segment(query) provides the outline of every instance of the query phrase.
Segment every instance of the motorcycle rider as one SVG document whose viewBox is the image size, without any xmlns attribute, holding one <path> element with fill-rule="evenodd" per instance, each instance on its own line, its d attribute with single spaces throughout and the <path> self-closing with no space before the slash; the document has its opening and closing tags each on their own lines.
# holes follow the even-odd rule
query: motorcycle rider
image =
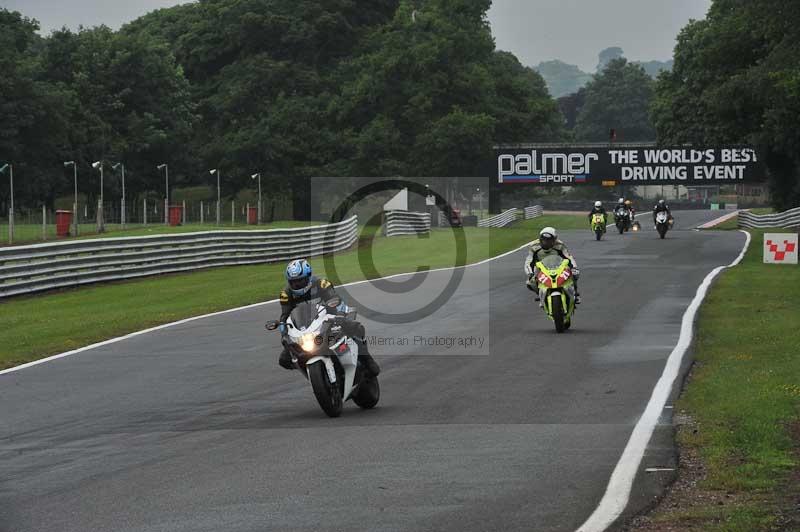
<svg viewBox="0 0 800 532">
<path fill-rule="evenodd" d="M 285 271 L 285 275 L 288 285 L 280 294 L 281 315 L 279 321 L 279 329 L 283 339 L 286 335 L 286 321 L 298 303 L 304 302 L 316 299 L 325 302 L 337 295 L 332 284 L 328 279 L 315 277 L 311 265 L 304 259 L 290 261 Z M 352 338 L 359 346 L 359 360 L 369 373 L 376 377 L 380 372 L 380 368 L 369 352 L 363 325 L 359 322 L 354 320 L 344 320 L 341 325 L 344 334 Z M 284 346 L 279 358 L 279 365 L 284 368 L 290 370 L 294 369 L 292 358 L 286 343 L 282 342 Z"/>
<path fill-rule="evenodd" d="M 624 198 L 619 198 L 619 199 L 615 208 L 615 213 L 620 209 L 624 211 L 625 215 L 629 215 L 629 209 L 625 202 Z"/>
<path fill-rule="evenodd" d="M 555 253 L 563 259 L 569 260 L 572 271 L 575 291 L 575 303 L 580 304 L 581 300 L 578 289 L 578 281 L 580 274 L 577 263 L 565 244 L 557 238 L 557 232 L 555 228 L 551 227 L 546 227 L 540 231 L 538 240 L 533 243 L 525 260 L 524 269 L 528 279 L 526 286 L 536 293 L 535 300 L 540 301 L 539 293 L 537 288 L 535 279 L 537 272 L 536 264 L 546 256 Z"/>
<path fill-rule="evenodd" d="M 654 225 L 656 222 L 656 217 L 659 212 L 666 212 L 668 221 L 673 219 L 670 208 L 666 203 L 664 199 L 660 199 L 653 209 L 653 219 Z"/>
<path fill-rule="evenodd" d="M 608 214 L 603 206 L 601 201 L 596 201 L 593 207 L 588 216 L 590 223 L 594 214 L 602 214 L 604 219 L 604 232 L 607 225 L 608 219 Z"/>
<path fill-rule="evenodd" d="M 631 200 L 625 200 L 625 205 L 628 211 L 630 218 L 632 224 L 635 220 L 635 210 L 634 208 Z"/>
</svg>

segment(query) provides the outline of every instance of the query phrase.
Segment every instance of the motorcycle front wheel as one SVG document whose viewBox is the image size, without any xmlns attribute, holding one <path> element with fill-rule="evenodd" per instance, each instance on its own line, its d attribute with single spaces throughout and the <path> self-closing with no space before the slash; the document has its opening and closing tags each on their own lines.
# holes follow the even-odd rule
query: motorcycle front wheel
<svg viewBox="0 0 800 532">
<path fill-rule="evenodd" d="M 338 383 L 331 383 L 328 376 L 324 363 L 315 363 L 308 369 L 311 384 L 316 398 L 323 411 L 330 417 L 340 417 L 343 407 L 342 395 Z"/>
<path fill-rule="evenodd" d="M 566 330 L 565 317 L 565 310 L 562 304 L 562 300 L 560 296 L 556 296 L 551 298 L 552 311 L 552 315 L 556 330 L 558 333 L 562 333 Z"/>
<path fill-rule="evenodd" d="M 601 230 L 603 229 L 598 229 L 595 231 L 596 235 L 596 240 L 599 241 L 601 240 L 603 231 Z"/>
</svg>

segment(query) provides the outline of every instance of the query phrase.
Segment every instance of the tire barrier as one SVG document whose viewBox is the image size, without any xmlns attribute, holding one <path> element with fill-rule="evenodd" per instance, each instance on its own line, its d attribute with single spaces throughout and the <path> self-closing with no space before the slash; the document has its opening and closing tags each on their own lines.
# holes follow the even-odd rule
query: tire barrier
<svg viewBox="0 0 800 532">
<path fill-rule="evenodd" d="M 95 239 L 23 246 L 0 249 L 0 298 L 86 284 L 130 279 L 167 273 L 185 272 L 223 266 L 244 265 L 276 262 L 343 251 L 354 245 L 358 238 L 358 219 L 354 216 L 341 222 L 313 227 L 244 231 L 215 231 L 152 236 Z"/>
<path fill-rule="evenodd" d="M 757 215 L 744 210 L 738 213 L 738 226 L 741 228 L 751 228 L 749 229 L 776 227 L 789 228 L 800 227 L 800 207 L 777 214 Z"/>
<path fill-rule="evenodd" d="M 385 214 L 385 233 L 387 237 L 420 234 L 426 234 L 430 232 L 431 228 L 431 217 L 430 213 L 423 213 L 403 211 L 387 211 Z"/>
<path fill-rule="evenodd" d="M 543 207 L 540 204 L 535 206 L 525 207 L 524 212 L 524 219 L 526 220 L 536 218 L 542 216 L 544 211 Z"/>
<path fill-rule="evenodd" d="M 480 220 L 478 222 L 478 227 L 504 227 L 516 221 L 520 215 L 520 209 L 512 208 L 498 215 Z"/>
</svg>

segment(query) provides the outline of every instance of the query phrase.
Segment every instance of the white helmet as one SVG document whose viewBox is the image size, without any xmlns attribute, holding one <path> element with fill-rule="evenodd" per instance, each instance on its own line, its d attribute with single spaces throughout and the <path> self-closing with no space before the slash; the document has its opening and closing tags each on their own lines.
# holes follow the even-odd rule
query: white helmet
<svg viewBox="0 0 800 532">
<path fill-rule="evenodd" d="M 619 204 L 621 205 L 624 204 L 624 198 L 619 198 L 618 203 Z"/>
<path fill-rule="evenodd" d="M 541 230 L 539 234 L 540 238 L 557 238 L 557 232 L 555 228 L 551 227 L 546 227 Z"/>
<path fill-rule="evenodd" d="M 600 201 L 596 201 L 594 204 L 595 208 L 600 208 L 602 206 L 602 202 Z"/>
<path fill-rule="evenodd" d="M 541 230 L 539 235 L 540 237 L 539 242 L 543 249 L 548 250 L 552 249 L 556 242 L 557 238 L 557 232 L 555 228 L 551 227 L 546 227 Z"/>
</svg>

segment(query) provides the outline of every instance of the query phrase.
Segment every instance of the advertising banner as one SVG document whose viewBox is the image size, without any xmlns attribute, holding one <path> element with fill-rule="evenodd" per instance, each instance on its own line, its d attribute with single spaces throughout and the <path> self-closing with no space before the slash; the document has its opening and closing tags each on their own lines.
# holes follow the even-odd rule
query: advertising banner
<svg viewBox="0 0 800 532">
<path fill-rule="evenodd" d="M 613 146 L 603 147 L 565 147 L 519 148 L 497 148 L 495 152 L 497 179 L 500 184 L 526 184 L 567 186 L 586 185 L 613 186 L 617 184 L 642 185 L 680 184 L 688 186 L 733 184 L 765 181 L 766 173 L 754 149 L 747 147 L 682 148 Z"/>
</svg>

